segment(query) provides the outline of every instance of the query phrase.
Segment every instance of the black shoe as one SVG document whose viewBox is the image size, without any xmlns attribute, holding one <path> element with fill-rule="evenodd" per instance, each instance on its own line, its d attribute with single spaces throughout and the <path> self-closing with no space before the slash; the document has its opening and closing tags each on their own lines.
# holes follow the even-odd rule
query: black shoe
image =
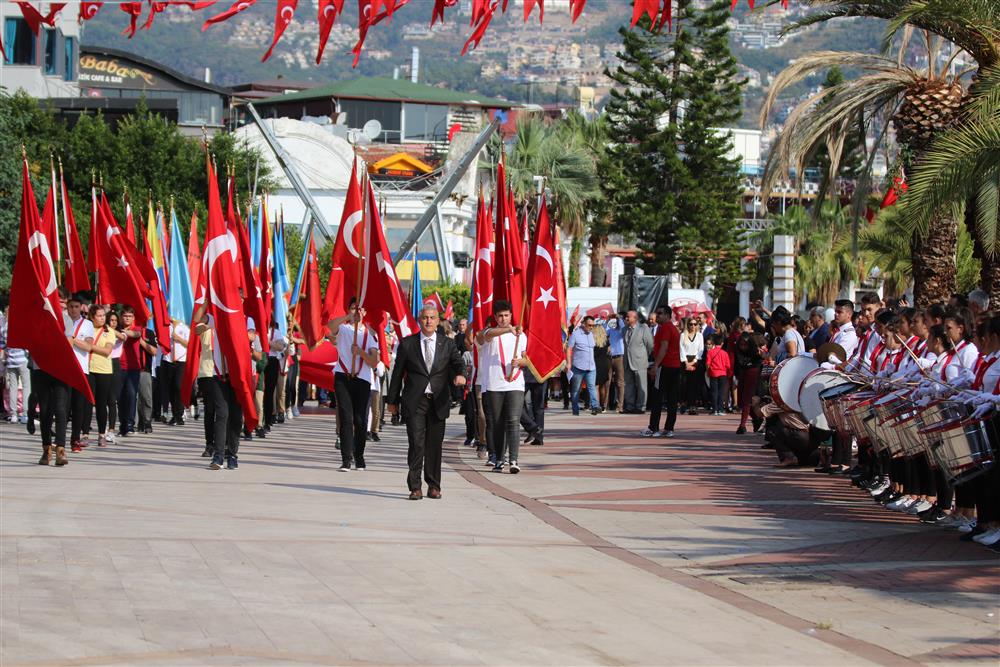
<svg viewBox="0 0 1000 667">
<path fill-rule="evenodd" d="M 814 472 L 824 474 L 826 474 L 830 472 L 832 468 L 829 466 L 821 466 L 814 468 Z"/>
<path fill-rule="evenodd" d="M 543 439 L 541 436 L 537 436 L 530 444 L 532 446 L 543 446 Z"/>
<path fill-rule="evenodd" d="M 30 435 L 34 435 L 36 429 L 34 420 L 30 415 L 25 425 L 27 431 Z"/>
<path fill-rule="evenodd" d="M 374 442 L 380 442 L 380 438 L 378 434 L 374 431 L 369 433 L 369 439 L 373 441 Z"/>
<path fill-rule="evenodd" d="M 141 431 L 145 434 L 149 434 L 153 433 L 153 428 L 151 424 L 147 424 L 145 428 Z M 129 432 L 132 433 L 132 431 Z"/>
<path fill-rule="evenodd" d="M 598 408 L 594 408 L 591 410 L 591 414 L 593 415 L 597 415 L 601 413 L 601 410 Z"/>
<path fill-rule="evenodd" d="M 258 439 L 262 439 L 266 437 L 265 431 L 263 428 L 259 427 L 255 430 L 255 435 Z"/>
<path fill-rule="evenodd" d="M 203 458 L 207 458 L 212 456 L 212 451 L 207 448 L 202 452 L 201 457 Z"/>
<path fill-rule="evenodd" d="M 747 433 L 747 431 L 746 427 L 741 425 L 742 426 L 739 426 L 736 432 L 737 435 L 742 435 Z"/>
<path fill-rule="evenodd" d="M 899 493 L 890 489 L 881 494 L 875 497 L 875 502 L 882 505 L 885 505 L 896 500 L 896 499 L 900 498 L 902 494 Z"/>
<path fill-rule="evenodd" d="M 276 415 L 276 422 L 280 424 L 286 423 L 285 422 L 285 417 L 284 413 L 280 413 Z"/>
<path fill-rule="evenodd" d="M 226 466 L 228 470 L 234 470 L 238 468 L 238 461 L 236 456 L 231 456 L 227 458 L 227 464 Z"/>
<path fill-rule="evenodd" d="M 535 437 L 538 432 L 537 428 L 536 430 L 530 431 L 527 435 L 524 440 L 524 444 L 528 444 L 532 442 L 535 438 Z"/>
</svg>

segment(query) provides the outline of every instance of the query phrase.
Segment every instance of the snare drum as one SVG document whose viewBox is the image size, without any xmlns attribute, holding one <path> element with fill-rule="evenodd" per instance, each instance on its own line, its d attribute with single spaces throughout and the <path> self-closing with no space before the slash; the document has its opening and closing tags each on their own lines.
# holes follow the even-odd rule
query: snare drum
<svg viewBox="0 0 1000 667">
<path fill-rule="evenodd" d="M 931 453 L 947 479 L 953 484 L 962 484 L 990 470 L 995 463 L 994 443 L 999 441 L 995 422 L 991 419 L 984 420 L 980 419 L 958 418 L 928 427 L 923 431 L 937 439 L 931 446 Z M 970 410 L 966 408 L 967 415 Z"/>
<path fill-rule="evenodd" d="M 832 387 L 819 392 L 819 397 L 826 420 L 832 429 L 846 434 L 850 432 L 844 412 L 845 399 L 860 390 L 857 385 L 850 383 Z"/>
</svg>

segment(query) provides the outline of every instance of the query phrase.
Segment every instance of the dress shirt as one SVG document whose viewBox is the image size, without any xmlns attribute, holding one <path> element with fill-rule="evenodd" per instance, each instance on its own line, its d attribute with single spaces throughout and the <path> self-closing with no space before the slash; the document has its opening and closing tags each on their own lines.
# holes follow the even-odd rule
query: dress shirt
<svg viewBox="0 0 1000 667">
<path fill-rule="evenodd" d="M 624 354 L 624 348 L 625 344 L 624 339 L 624 332 L 620 322 L 619 322 L 617 327 L 611 327 L 606 324 L 605 327 L 609 340 L 610 354 L 613 356 L 620 356 Z"/>
<path fill-rule="evenodd" d="M 594 352 L 595 342 L 592 332 L 586 332 L 581 326 L 575 329 L 571 335 L 567 343 L 567 347 L 572 351 L 572 367 L 584 371 L 592 370 L 596 368 L 594 357 Z"/>
</svg>

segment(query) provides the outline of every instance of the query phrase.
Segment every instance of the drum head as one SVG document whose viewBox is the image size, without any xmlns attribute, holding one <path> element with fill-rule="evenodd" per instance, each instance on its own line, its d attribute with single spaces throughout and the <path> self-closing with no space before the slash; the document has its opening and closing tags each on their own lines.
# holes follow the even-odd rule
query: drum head
<svg viewBox="0 0 1000 667">
<path fill-rule="evenodd" d="M 856 386 L 845 374 L 837 370 L 817 368 L 809 373 L 802 382 L 799 391 L 798 400 L 803 417 L 811 425 L 824 430 L 832 430 L 832 426 L 828 421 L 823 411 L 823 403 L 820 397 L 821 393 L 827 390 L 843 386 L 852 388 Z"/>
<path fill-rule="evenodd" d="M 800 408 L 798 397 L 801 385 L 806 376 L 812 371 L 818 368 L 818 363 L 814 358 L 805 356 L 797 356 L 785 360 L 776 366 L 770 380 L 771 395 L 777 405 L 788 411 L 799 412 Z"/>
</svg>

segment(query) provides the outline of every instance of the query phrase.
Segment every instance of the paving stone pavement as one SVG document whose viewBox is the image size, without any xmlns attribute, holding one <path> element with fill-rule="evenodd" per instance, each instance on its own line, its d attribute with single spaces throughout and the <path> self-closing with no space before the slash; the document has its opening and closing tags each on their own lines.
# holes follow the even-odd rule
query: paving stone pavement
<svg viewBox="0 0 1000 667">
<path fill-rule="evenodd" d="M 406 501 L 405 432 L 390 426 L 369 450 L 367 472 L 339 473 L 331 413 L 316 411 L 274 429 L 267 439 L 242 443 L 239 471 L 208 471 L 201 453 L 199 421 L 73 455 L 67 468 L 35 466 L 39 445 L 15 425 L 0 425 L 0 665 L 229 665 L 316 664 L 541 665 L 721 665 L 996 664 L 999 658 L 1000 564 L 995 553 L 878 508 L 844 482 L 798 470 L 774 470 L 757 437 L 736 437 L 732 418 L 682 417 L 675 440 L 640 440 L 643 417 L 611 415 L 576 417 L 552 408 L 544 447 L 523 447 L 521 475 L 491 474 L 460 440 L 461 417 L 450 420 L 442 500 Z"/>
</svg>

